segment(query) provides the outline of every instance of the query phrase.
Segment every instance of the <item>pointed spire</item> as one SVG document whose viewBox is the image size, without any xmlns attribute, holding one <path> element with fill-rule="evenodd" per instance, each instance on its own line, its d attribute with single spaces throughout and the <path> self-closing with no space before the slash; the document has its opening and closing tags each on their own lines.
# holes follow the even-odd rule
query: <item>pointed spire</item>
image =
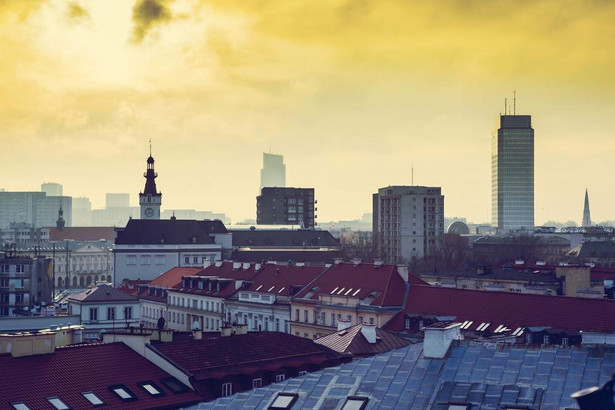
<svg viewBox="0 0 615 410">
<path fill-rule="evenodd" d="M 65 221 L 63 218 L 63 211 L 61 203 L 59 209 L 58 214 L 58 218 L 56 222 L 56 226 L 59 231 L 63 230 L 65 226 Z"/>
<path fill-rule="evenodd" d="M 588 191 L 586 188 L 584 206 L 583 214 L 582 227 L 591 227 L 591 220 L 588 195 Z"/>
</svg>

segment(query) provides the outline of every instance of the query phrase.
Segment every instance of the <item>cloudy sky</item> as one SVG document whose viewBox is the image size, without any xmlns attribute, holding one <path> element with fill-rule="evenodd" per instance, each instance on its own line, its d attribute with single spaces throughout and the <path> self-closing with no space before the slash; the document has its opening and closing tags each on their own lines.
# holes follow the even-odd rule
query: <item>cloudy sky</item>
<svg viewBox="0 0 615 410">
<path fill-rule="evenodd" d="M 143 174 L 151 137 L 164 209 L 188 208 L 224 212 L 235 221 L 253 217 L 263 150 L 285 155 L 288 186 L 316 187 L 319 221 L 357 218 L 371 209 L 371 193 L 381 186 L 410 183 L 413 163 L 415 184 L 443 187 L 446 216 L 464 216 L 475 222 L 490 220 L 490 141 L 497 115 L 504 110 L 504 99 L 517 91 L 517 114 L 532 114 L 536 138 L 536 222 L 581 220 L 584 190 L 589 187 L 593 220 L 614 219 L 615 133 L 615 53 L 611 50 L 615 32 L 615 2 L 603 1 L 340 0 L 142 0 L 68 1 L 0 0 L 0 170 L 0 186 L 8 190 L 38 190 L 42 181 L 62 182 L 65 194 L 90 197 L 95 208 L 104 206 L 104 192 L 130 192 L 133 204 L 144 184 Z"/>
</svg>

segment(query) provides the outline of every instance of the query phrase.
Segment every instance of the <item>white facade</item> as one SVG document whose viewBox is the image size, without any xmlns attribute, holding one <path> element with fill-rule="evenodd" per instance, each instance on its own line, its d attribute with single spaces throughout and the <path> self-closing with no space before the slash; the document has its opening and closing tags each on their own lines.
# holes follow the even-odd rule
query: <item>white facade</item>
<svg viewBox="0 0 615 410">
<path fill-rule="evenodd" d="M 128 325 L 132 327 L 138 327 L 140 322 L 140 316 L 139 301 L 103 302 L 98 303 L 69 300 L 69 315 L 79 315 L 84 329 L 83 339 L 99 339 L 101 331 L 110 331 L 114 329 L 126 328 Z"/>
<path fill-rule="evenodd" d="M 214 297 L 174 291 L 170 290 L 168 296 L 168 312 L 166 326 L 171 329 L 181 331 L 187 331 L 192 330 L 192 325 L 196 321 L 202 331 L 219 331 L 223 323 L 223 312 L 225 308 L 225 303 L 224 298 L 220 298 Z"/>
<path fill-rule="evenodd" d="M 124 278 L 132 280 L 139 279 L 154 279 L 163 273 L 175 267 L 203 267 L 205 262 L 212 263 L 222 259 L 222 247 L 218 244 L 152 245 L 115 245 L 114 254 L 114 260 L 116 283 L 120 284 Z"/>
<path fill-rule="evenodd" d="M 156 328 L 159 318 L 161 317 L 165 318 L 167 328 L 169 324 L 168 316 L 168 306 L 166 300 L 165 302 L 148 299 L 143 298 L 140 302 L 141 318 L 141 323 L 143 323 L 145 327 L 150 328 Z"/>
<path fill-rule="evenodd" d="M 66 243 L 62 241 L 56 245 L 55 262 L 55 276 L 57 289 L 63 289 L 67 287 L 80 288 L 85 288 L 98 282 L 103 282 L 114 283 L 114 266 L 112 250 L 106 246 L 94 244 L 84 244 L 80 247 L 73 250 L 69 249 L 68 256 L 65 249 Z"/>
<path fill-rule="evenodd" d="M 246 324 L 249 331 L 277 331 L 286 333 L 290 333 L 290 303 L 279 304 L 275 294 L 243 291 L 239 291 L 238 295 L 238 299 L 228 300 L 226 303 L 226 319 L 229 324 Z"/>
</svg>

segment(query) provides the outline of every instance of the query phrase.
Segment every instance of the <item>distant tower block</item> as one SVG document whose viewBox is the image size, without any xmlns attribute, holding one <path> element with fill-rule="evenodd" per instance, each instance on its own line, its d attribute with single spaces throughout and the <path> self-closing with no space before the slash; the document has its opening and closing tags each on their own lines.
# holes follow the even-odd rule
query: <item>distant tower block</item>
<svg viewBox="0 0 615 410">
<path fill-rule="evenodd" d="M 265 187 L 276 187 L 281 188 L 286 187 L 286 167 L 283 161 L 283 156 L 269 153 L 263 153 L 263 167 L 261 170 L 261 189 Z"/>
<path fill-rule="evenodd" d="M 584 206 L 583 214 L 582 227 L 591 227 L 591 220 L 589 202 L 588 195 L 588 191 L 586 188 Z"/>
</svg>

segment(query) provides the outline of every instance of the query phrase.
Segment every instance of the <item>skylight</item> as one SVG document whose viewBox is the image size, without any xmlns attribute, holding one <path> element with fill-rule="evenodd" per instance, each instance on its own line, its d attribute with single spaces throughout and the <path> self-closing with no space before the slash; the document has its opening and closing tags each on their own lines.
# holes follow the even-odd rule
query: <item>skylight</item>
<svg viewBox="0 0 615 410">
<path fill-rule="evenodd" d="M 137 399 L 137 398 L 128 387 L 122 384 L 123 385 L 117 385 L 111 386 L 108 388 L 116 394 L 116 395 L 124 401 L 132 401 Z"/>
<path fill-rule="evenodd" d="M 337 292 L 337 295 L 339 295 L 347 288 L 343 287 Z"/>
<path fill-rule="evenodd" d="M 476 330 L 479 331 L 484 331 L 489 327 L 491 323 L 490 322 L 488 323 L 482 323 L 481 326 L 480 324 Z"/>
<path fill-rule="evenodd" d="M 285 287 L 282 287 L 278 292 L 278 294 L 282 293 L 284 291 Z"/>
<path fill-rule="evenodd" d="M 469 328 L 474 322 L 472 321 L 466 321 L 459 327 L 464 330 L 465 330 Z"/>
<path fill-rule="evenodd" d="M 267 292 L 271 292 L 275 287 L 275 285 L 273 286 L 271 286 L 268 290 Z"/>
<path fill-rule="evenodd" d="M 335 294 L 335 293 L 339 288 L 340 287 L 336 287 L 336 288 L 332 290 L 330 294 Z"/>
<path fill-rule="evenodd" d="M 344 294 L 346 296 L 354 289 L 351 288 L 347 290 Z"/>
<path fill-rule="evenodd" d="M 55 409 L 60 410 L 70 410 L 70 406 L 69 408 L 60 398 L 56 397 L 47 397 L 47 401 L 54 406 Z"/>
<path fill-rule="evenodd" d="M 187 387 L 174 377 L 168 377 L 160 380 L 160 382 L 164 385 L 174 393 L 181 393 L 187 391 Z"/>
<path fill-rule="evenodd" d="M 101 399 L 92 392 L 91 391 L 89 392 L 83 392 L 82 394 L 85 399 L 89 401 L 92 405 L 97 406 L 101 406 L 105 404 Z"/>
<path fill-rule="evenodd" d="M 269 407 L 269 409 L 290 409 L 298 398 L 298 393 L 278 393 L 278 394 L 272 403 Z"/>
<path fill-rule="evenodd" d="M 264 285 L 259 285 L 256 289 L 256 291 L 260 290 L 263 286 Z"/>
<path fill-rule="evenodd" d="M 25 403 L 21 402 L 15 402 L 10 405 L 16 410 L 31 410 Z"/>
<path fill-rule="evenodd" d="M 350 396 L 348 396 L 344 404 L 341 409 L 344 410 L 363 410 L 367 405 L 368 401 L 368 397 Z"/>
<path fill-rule="evenodd" d="M 138 383 L 140 387 L 147 391 L 150 395 L 155 396 L 159 396 L 164 395 L 164 392 L 156 385 L 152 382 L 150 381 L 146 381 L 148 382 L 140 382 Z"/>
<path fill-rule="evenodd" d="M 524 328 L 522 327 L 518 327 L 512 334 L 512 336 L 521 336 L 523 334 Z"/>
<path fill-rule="evenodd" d="M 353 297 L 357 295 L 361 290 L 360 288 L 356 290 L 352 295 Z"/>
</svg>

